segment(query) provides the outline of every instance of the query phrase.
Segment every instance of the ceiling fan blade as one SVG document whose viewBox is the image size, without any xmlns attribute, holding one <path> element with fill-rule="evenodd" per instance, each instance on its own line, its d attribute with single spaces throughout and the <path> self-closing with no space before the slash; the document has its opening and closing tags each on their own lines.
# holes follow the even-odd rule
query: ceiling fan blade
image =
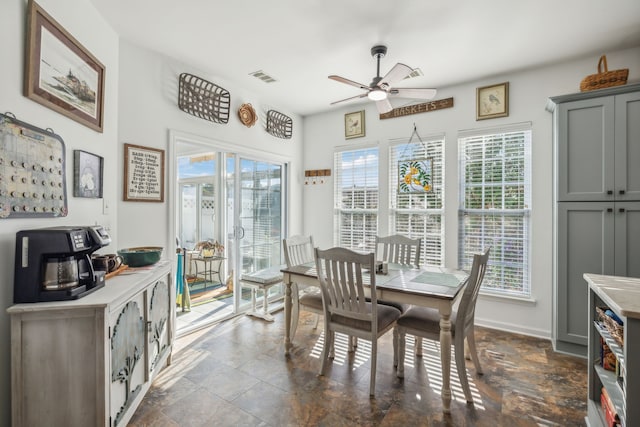
<svg viewBox="0 0 640 427">
<path fill-rule="evenodd" d="M 363 94 L 351 97 L 336 101 L 330 103 L 330 105 L 332 105 L 343 102 L 367 97 L 368 94 L 366 93 Z"/>
<path fill-rule="evenodd" d="M 389 86 L 393 83 L 397 81 L 401 80 L 410 74 L 413 70 L 412 68 L 406 65 L 401 63 L 397 63 L 382 79 L 379 83 L 378 86 L 382 87 L 383 84 Z"/>
<path fill-rule="evenodd" d="M 368 90 L 370 89 L 368 85 L 365 85 L 345 78 L 335 75 L 331 75 L 327 77 L 333 80 L 357 87 L 361 89 Z"/>
<path fill-rule="evenodd" d="M 398 88 L 389 90 L 389 95 L 395 97 L 406 98 L 419 99 L 423 99 L 427 100 L 431 99 L 436 96 L 437 91 L 436 89 L 424 88 Z"/>
<path fill-rule="evenodd" d="M 376 102 L 376 106 L 380 114 L 384 114 L 389 112 L 393 110 L 393 107 L 390 102 L 386 97 L 385 99 L 377 101 Z"/>
</svg>

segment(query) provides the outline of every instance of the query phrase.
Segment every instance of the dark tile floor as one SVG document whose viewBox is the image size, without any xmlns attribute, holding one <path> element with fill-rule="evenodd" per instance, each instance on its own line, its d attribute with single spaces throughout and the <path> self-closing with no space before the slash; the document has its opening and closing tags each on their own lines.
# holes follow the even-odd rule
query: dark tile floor
<svg viewBox="0 0 640 427">
<path fill-rule="evenodd" d="M 302 313 L 292 355 L 285 359 L 283 352 L 284 315 L 279 311 L 273 324 L 255 318 L 239 317 L 183 337 L 176 342 L 172 364 L 161 372 L 130 422 L 131 426 L 467 426 L 583 426 L 586 409 L 586 360 L 554 353 L 549 341 L 477 327 L 476 334 L 484 376 L 477 376 L 471 362 L 466 363 L 474 400 L 474 405 L 466 405 L 454 367 L 451 376 L 454 398 L 451 405 L 451 415 L 444 415 L 439 391 L 441 382 L 438 342 L 424 340 L 422 359 L 412 357 L 413 342 L 409 339 L 404 381 L 396 378 L 392 360 L 392 334 L 388 333 L 379 342 L 376 398 L 369 399 L 369 342 L 360 340 L 356 353 L 347 353 L 345 336 L 338 336 L 335 359 L 329 373 L 322 377 L 317 376 L 322 340 L 322 321 L 318 329 L 313 329 L 314 319 L 309 313 Z"/>
</svg>

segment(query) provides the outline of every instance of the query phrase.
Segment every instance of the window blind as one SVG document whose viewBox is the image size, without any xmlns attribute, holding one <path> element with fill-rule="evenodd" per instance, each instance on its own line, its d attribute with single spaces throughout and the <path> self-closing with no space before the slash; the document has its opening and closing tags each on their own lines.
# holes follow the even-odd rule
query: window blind
<svg viewBox="0 0 640 427">
<path fill-rule="evenodd" d="M 470 271 L 473 255 L 491 246 L 489 265 L 483 284 L 483 289 L 501 293 L 527 297 L 531 296 L 529 255 L 530 251 L 531 173 L 531 127 L 520 130 L 496 131 L 492 134 L 482 133 L 473 136 L 468 130 L 459 140 L 460 178 L 459 244 L 459 268 Z"/>
<path fill-rule="evenodd" d="M 409 143 L 405 141 L 392 144 L 389 149 L 389 215 L 391 234 L 400 234 L 412 238 L 422 238 L 421 265 L 443 266 L 444 262 L 444 168 L 444 135 L 440 135 L 422 142 L 418 141 Z M 400 193 L 398 190 L 400 178 L 399 173 L 399 162 L 418 159 L 431 159 L 432 171 L 431 191 L 423 193 Z"/>
<path fill-rule="evenodd" d="M 334 191 L 334 245 L 361 251 L 374 251 L 378 225 L 378 195 L 379 191 L 378 174 L 379 153 L 377 146 L 365 149 L 337 151 L 334 155 L 335 186 Z"/>
</svg>

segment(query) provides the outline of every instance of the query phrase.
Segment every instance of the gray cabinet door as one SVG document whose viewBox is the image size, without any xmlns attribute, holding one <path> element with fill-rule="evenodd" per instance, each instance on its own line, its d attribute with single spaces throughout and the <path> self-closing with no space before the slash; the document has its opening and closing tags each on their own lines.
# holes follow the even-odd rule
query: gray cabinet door
<svg viewBox="0 0 640 427">
<path fill-rule="evenodd" d="M 616 202 L 614 215 L 615 219 L 615 269 L 614 274 L 617 276 L 640 277 L 640 202 Z"/>
<path fill-rule="evenodd" d="M 615 96 L 615 138 L 616 142 L 615 155 L 615 200 L 631 200 L 640 201 L 640 92 L 635 92 Z"/>
<path fill-rule="evenodd" d="M 614 97 L 610 96 L 576 101 L 559 104 L 557 111 L 557 201 L 592 201 L 613 200 L 615 187 L 614 124 Z"/>
<path fill-rule="evenodd" d="M 606 274 L 613 274 L 614 268 L 614 202 L 564 202 L 557 204 L 557 268 L 556 293 L 557 297 L 556 312 L 556 349 L 576 354 L 586 353 L 588 325 L 587 319 L 588 287 L 583 277 L 583 273 Z"/>
</svg>

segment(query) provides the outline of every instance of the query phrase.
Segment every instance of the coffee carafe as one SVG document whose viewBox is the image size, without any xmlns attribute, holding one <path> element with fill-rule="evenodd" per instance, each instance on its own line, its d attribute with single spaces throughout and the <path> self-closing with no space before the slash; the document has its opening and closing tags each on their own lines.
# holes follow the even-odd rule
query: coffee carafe
<svg viewBox="0 0 640 427">
<path fill-rule="evenodd" d="M 91 261 L 91 254 L 112 241 L 102 226 L 94 226 L 66 227 L 62 226 L 32 230 L 19 231 L 16 236 L 14 288 L 14 303 L 24 303 L 76 299 L 95 291 L 105 285 L 105 271 L 94 271 Z"/>
</svg>

